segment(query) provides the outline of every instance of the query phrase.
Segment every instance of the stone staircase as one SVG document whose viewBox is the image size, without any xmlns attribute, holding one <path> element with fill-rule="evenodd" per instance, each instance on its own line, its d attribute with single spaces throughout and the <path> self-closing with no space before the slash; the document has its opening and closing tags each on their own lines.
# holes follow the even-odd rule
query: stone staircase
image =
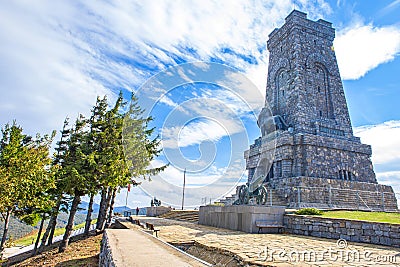
<svg viewBox="0 0 400 267">
<path fill-rule="evenodd" d="M 228 205 L 232 205 L 236 199 L 236 194 L 232 194 L 231 196 L 227 197 L 226 197 L 222 199 L 215 203 L 219 204 L 220 203 L 226 206 Z"/>
<path fill-rule="evenodd" d="M 282 194 L 281 190 L 277 190 L 270 187 L 267 187 L 267 201 L 265 205 L 263 206 L 288 206 L 287 202 Z M 226 197 L 216 202 L 218 204 L 222 204 L 226 206 L 230 205 L 234 205 L 233 204 L 237 198 L 236 194 L 232 194 L 232 196 Z M 253 200 L 250 200 L 249 204 L 256 204 L 255 199 L 251 199 Z"/>
<path fill-rule="evenodd" d="M 199 217 L 199 211 L 197 210 L 172 210 L 159 216 L 157 217 L 162 218 L 174 220 L 191 222 L 192 223 L 198 223 Z"/>
<path fill-rule="evenodd" d="M 266 205 L 269 206 L 287 206 L 288 204 L 285 199 L 278 190 L 270 188 L 267 188 L 267 201 Z"/>
</svg>

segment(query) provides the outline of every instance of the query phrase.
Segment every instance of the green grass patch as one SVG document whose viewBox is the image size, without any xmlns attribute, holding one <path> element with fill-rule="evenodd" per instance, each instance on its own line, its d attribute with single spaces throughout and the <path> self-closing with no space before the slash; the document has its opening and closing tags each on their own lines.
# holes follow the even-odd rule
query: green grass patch
<svg viewBox="0 0 400 267">
<path fill-rule="evenodd" d="M 354 211 L 326 211 L 321 215 L 322 217 L 331 218 L 347 219 L 354 220 L 358 220 L 374 222 L 391 223 L 396 224 L 400 224 L 400 213 L 378 212 L 374 212 Z"/>
<path fill-rule="evenodd" d="M 12 242 L 16 245 L 19 246 L 27 246 L 33 244 L 36 240 L 38 232 L 38 230 L 35 230 L 33 231 L 27 235 Z M 54 233 L 54 237 L 55 236 L 63 235 L 65 232 L 65 228 L 56 228 Z M 77 229 L 82 228 L 85 226 L 85 222 L 82 223 L 77 225 L 76 224 L 73 228 L 74 230 Z M 93 219 L 91 223 L 93 224 L 97 222 L 97 219 Z M 41 239 L 46 229 L 44 227 L 41 237 Z"/>
<path fill-rule="evenodd" d="M 314 208 L 303 208 L 295 212 L 295 214 L 300 215 L 322 215 L 323 212 L 321 210 Z"/>
</svg>

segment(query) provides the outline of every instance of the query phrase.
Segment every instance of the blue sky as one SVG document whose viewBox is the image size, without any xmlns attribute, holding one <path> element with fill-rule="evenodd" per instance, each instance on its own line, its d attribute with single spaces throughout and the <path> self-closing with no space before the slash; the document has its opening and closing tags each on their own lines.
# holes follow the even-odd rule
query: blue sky
<svg viewBox="0 0 400 267">
<path fill-rule="evenodd" d="M 155 75 L 177 64 L 202 61 L 225 64 L 239 73 L 252 81 L 259 91 L 252 91 L 252 110 L 257 111 L 263 101 L 268 65 L 267 37 L 270 32 L 284 23 L 284 18 L 295 8 L 307 13 L 310 19 L 322 18 L 333 23 L 336 30 L 335 48 L 355 133 L 366 143 L 372 145 L 374 167 L 379 181 L 394 186 L 396 192 L 400 193 L 400 114 L 398 107 L 400 96 L 400 0 L 360 1 L 341 0 L 333 1 L 316 0 L 210 1 L 1 1 L 0 6 L 0 125 L 16 119 L 29 134 L 48 133 L 54 129 L 60 130 L 65 116 L 76 117 L 79 112 L 88 114 L 97 96 L 107 94 L 112 102 L 119 90 L 126 92 L 139 90 Z M 222 86 L 197 83 L 193 85 L 184 84 L 173 88 L 161 98 L 151 99 L 154 124 L 165 139 L 165 147 L 181 150 L 186 158 L 208 169 L 188 172 L 189 187 L 201 187 L 200 182 L 230 177 L 239 180 L 243 173 L 243 160 L 239 160 L 238 151 L 259 134 L 249 110 L 243 107 L 249 94 Z M 166 153 L 153 164 L 159 164 L 167 160 L 176 162 L 163 175 L 162 179 L 174 185 L 174 189 L 151 186 L 176 198 L 183 174 L 179 159 Z M 129 206 L 147 206 L 151 198 L 136 188 L 129 196 Z M 168 143 L 168 137 L 174 137 L 177 126 L 181 127 L 177 148 Z M 202 164 L 203 151 L 215 151 L 215 159 L 207 159 L 211 164 Z M 207 190 L 200 196 L 192 196 L 200 202 L 202 197 L 215 198 L 217 193 Z M 246 134 L 246 141 L 237 146 L 231 141 L 241 134 Z M 218 120 L 212 119 L 220 105 L 226 107 L 227 113 L 218 113 Z M 125 190 L 117 199 L 118 206 L 125 204 Z M 182 107 L 188 107 L 191 113 L 185 115 Z M 238 118 L 234 123 L 230 114 Z M 181 120 L 186 126 L 178 125 Z"/>
</svg>

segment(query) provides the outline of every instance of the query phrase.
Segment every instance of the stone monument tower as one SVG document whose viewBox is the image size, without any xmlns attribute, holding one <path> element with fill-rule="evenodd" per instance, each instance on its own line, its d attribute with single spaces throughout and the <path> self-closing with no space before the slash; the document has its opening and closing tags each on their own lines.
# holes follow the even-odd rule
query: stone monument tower
<svg viewBox="0 0 400 267">
<path fill-rule="evenodd" d="M 333 45 L 335 30 L 330 22 L 321 19 L 317 21 L 308 20 L 305 13 L 294 10 L 287 17 L 284 25 L 270 34 L 267 44 L 270 52 L 266 93 L 266 103 L 272 111 L 273 119 L 265 107 L 261 112 L 258 121 L 262 135 L 245 153 L 249 185 L 255 177 L 258 168 L 265 168 L 260 162 L 263 157 L 267 157 L 273 166 L 265 172 L 264 183 L 272 195 L 275 189 L 275 195 L 288 205 L 387 210 L 397 209 L 397 202 L 391 186 L 378 185 L 371 160 L 371 146 L 361 143 L 359 138 L 354 136 Z M 271 147 L 272 142 L 275 147 L 274 152 Z"/>
</svg>

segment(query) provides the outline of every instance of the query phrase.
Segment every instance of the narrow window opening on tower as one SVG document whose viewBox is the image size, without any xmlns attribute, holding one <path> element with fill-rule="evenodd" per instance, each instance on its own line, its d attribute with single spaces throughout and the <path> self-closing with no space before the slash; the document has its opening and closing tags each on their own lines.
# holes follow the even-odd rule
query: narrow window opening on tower
<svg viewBox="0 0 400 267">
<path fill-rule="evenodd" d="M 283 89 L 282 91 L 282 95 L 284 96 L 285 95 L 285 91 Z"/>
<path fill-rule="evenodd" d="M 316 45 L 316 40 L 314 40 L 314 44 Z"/>
<path fill-rule="evenodd" d="M 321 91 L 320 88 L 320 86 L 317 87 L 319 93 Z"/>
<path fill-rule="evenodd" d="M 322 111 L 320 109 L 319 114 L 321 118 L 322 116 Z"/>
</svg>

